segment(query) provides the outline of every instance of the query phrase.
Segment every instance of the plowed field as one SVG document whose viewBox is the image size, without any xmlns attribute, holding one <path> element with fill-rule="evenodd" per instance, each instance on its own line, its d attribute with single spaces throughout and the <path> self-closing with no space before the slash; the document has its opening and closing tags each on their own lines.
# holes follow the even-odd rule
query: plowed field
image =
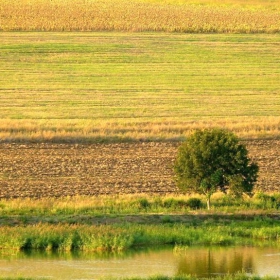
<svg viewBox="0 0 280 280">
<path fill-rule="evenodd" d="M 58 144 L 0 144 L 0 198 L 23 197 L 36 197 L 109 194 L 128 193 L 169 193 L 177 191 L 173 179 L 172 164 L 176 155 L 178 143 L 124 143 L 120 144 L 98 144 L 92 145 Z M 257 161 L 260 167 L 259 179 L 256 188 L 268 191 L 280 191 L 280 140 L 255 140 L 253 141 L 245 142 L 252 158 Z"/>
</svg>

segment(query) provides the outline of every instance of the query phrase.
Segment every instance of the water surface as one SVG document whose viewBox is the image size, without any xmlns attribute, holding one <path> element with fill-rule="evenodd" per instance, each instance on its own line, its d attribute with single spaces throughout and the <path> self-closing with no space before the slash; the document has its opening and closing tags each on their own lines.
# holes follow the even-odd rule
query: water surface
<svg viewBox="0 0 280 280">
<path fill-rule="evenodd" d="M 280 249 L 274 248 L 234 247 L 215 247 L 207 248 L 201 247 L 195 248 L 191 247 L 179 252 L 176 252 L 170 248 L 154 250 L 147 250 L 139 252 L 132 252 L 128 254 L 106 254 L 108 255 L 63 253 L 59 254 L 34 252 L 30 253 L 17 252 L 19 253 L 10 253 L 2 251 L 0 257 L 0 275 L 3 277 L 13 277 L 17 276 L 28 277 L 42 277 L 50 279 L 95 279 L 105 277 L 130 277 L 137 276 L 144 277 L 156 275 L 163 275 L 172 276 L 182 274 L 191 274 L 203 277 L 218 275 L 228 273 L 244 272 L 256 274 L 262 276 L 268 275 L 275 276 L 280 276 Z"/>
</svg>

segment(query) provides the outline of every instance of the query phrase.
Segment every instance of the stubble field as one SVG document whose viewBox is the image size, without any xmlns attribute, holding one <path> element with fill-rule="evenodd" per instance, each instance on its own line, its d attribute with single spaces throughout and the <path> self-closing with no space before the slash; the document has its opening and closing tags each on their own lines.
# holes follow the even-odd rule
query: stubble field
<svg viewBox="0 0 280 280">
<path fill-rule="evenodd" d="M 176 193 L 177 190 L 173 180 L 172 164 L 176 154 L 178 143 L 151 143 L 131 143 L 82 145 L 68 144 L 0 144 L 0 182 L 1 186 L 0 193 L 0 198 L 23 197 L 52 197 L 80 195 L 116 194 L 146 193 L 150 194 L 157 193 Z M 246 142 L 251 158 L 258 162 L 260 169 L 259 179 L 255 191 L 266 191 L 273 192 L 280 191 L 280 177 L 278 171 L 280 167 L 280 140 L 255 140 Z"/>
</svg>

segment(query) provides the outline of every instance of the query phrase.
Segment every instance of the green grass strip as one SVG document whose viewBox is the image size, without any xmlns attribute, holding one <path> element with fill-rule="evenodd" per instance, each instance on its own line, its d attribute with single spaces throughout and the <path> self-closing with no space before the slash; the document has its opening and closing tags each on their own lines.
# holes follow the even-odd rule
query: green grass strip
<svg viewBox="0 0 280 280">
<path fill-rule="evenodd" d="M 124 224 L 92 226 L 93 225 L 80 225 L 58 224 L 54 225 L 46 224 L 42 224 L 12 227 L 6 226 L 0 227 L 0 243 L 2 249 L 13 249 L 17 250 L 28 249 L 53 250 L 66 251 L 76 250 L 89 251 L 121 251 L 130 249 L 139 246 L 161 245 L 168 244 L 179 246 L 177 249 L 181 246 L 204 245 L 219 245 L 264 244 L 273 242 L 275 246 L 279 246 L 280 236 L 280 226 L 279 222 L 270 220 L 264 221 L 232 222 L 228 224 L 218 223 L 210 220 L 206 220 L 202 223 L 195 225 L 177 223 L 173 223 L 169 221 L 163 220 L 161 224 L 152 225 L 144 224 L 134 224 L 128 223 Z"/>
</svg>

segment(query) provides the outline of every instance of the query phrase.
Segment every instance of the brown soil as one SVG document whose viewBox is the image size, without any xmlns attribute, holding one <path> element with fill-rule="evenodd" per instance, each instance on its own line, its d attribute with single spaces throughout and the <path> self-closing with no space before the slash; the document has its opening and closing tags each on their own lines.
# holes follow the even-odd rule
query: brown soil
<svg viewBox="0 0 280 280">
<path fill-rule="evenodd" d="M 4 198 L 19 197 L 35 197 L 85 195 L 137 193 L 168 193 L 177 192 L 173 179 L 172 164 L 176 155 L 179 143 L 122 143 L 120 144 L 102 144 L 88 145 L 66 144 L 0 144 L 0 197 Z M 260 169 L 259 178 L 256 189 L 266 191 L 280 191 L 280 140 L 254 140 L 246 142 L 251 157 L 258 162 Z"/>
</svg>

